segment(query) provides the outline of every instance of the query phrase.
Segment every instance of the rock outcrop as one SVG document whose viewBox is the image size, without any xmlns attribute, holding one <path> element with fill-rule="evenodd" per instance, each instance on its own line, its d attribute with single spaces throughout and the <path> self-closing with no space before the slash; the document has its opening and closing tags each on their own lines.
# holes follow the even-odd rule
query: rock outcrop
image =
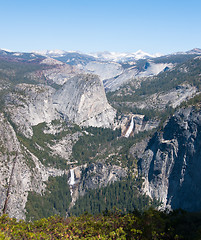
<svg viewBox="0 0 201 240">
<path fill-rule="evenodd" d="M 10 124 L 6 119 L 3 114 L 0 114 L 0 176 L 0 211 L 2 212 L 6 198 L 8 187 L 10 181 L 10 190 L 6 212 L 9 216 L 14 217 L 18 219 L 25 219 L 25 206 L 27 201 L 28 191 L 34 191 L 41 194 L 45 190 L 45 186 L 44 182 L 48 181 L 49 176 L 62 176 L 65 172 L 62 170 L 56 169 L 49 167 L 44 167 L 38 159 L 25 147 L 21 145 L 12 126 Z"/>
<path fill-rule="evenodd" d="M 127 175 L 127 170 L 119 166 L 113 165 L 107 165 L 101 162 L 95 162 L 97 163 L 85 164 L 86 165 L 76 167 L 71 169 L 70 174 L 69 182 L 71 189 L 72 202 L 71 203 L 70 208 L 72 207 L 79 196 L 83 196 L 87 191 L 93 189 L 106 186 L 111 183 L 119 180 Z"/>
<path fill-rule="evenodd" d="M 140 84 L 139 83 L 143 81 L 143 78 L 147 77 L 154 76 L 162 72 L 167 68 L 169 69 L 173 68 L 174 65 L 170 63 L 169 64 L 165 63 L 160 63 L 156 64 L 149 60 L 146 65 L 145 63 L 144 69 L 141 69 L 135 64 L 127 69 L 125 69 L 122 73 L 110 78 L 104 79 L 104 86 L 107 92 L 108 91 L 115 91 L 119 89 L 120 87 L 129 82 L 132 81 L 137 83 L 136 86 Z"/>
<path fill-rule="evenodd" d="M 88 75 L 79 75 L 69 80 L 64 84 L 62 88 L 55 93 L 53 97 L 53 101 L 54 105 L 57 110 L 65 119 L 75 123 L 82 126 L 107 127 L 112 127 L 116 113 L 116 112 L 108 103 L 102 83 L 98 77 L 95 75 L 86 74 Z"/>
<path fill-rule="evenodd" d="M 116 128 L 121 128 L 121 135 L 125 137 L 133 136 L 138 133 L 141 132 L 145 131 L 149 131 L 153 129 L 158 127 L 159 124 L 159 120 L 155 119 L 146 121 L 145 119 L 145 115 L 139 114 L 135 114 L 129 113 L 131 114 L 121 116 L 116 122 Z"/>
<path fill-rule="evenodd" d="M 30 138 L 33 134 L 32 126 L 36 125 L 42 122 L 50 122 L 55 119 L 59 119 L 59 115 L 56 111 L 53 105 L 52 99 L 52 95 L 56 90 L 48 86 L 40 85 L 22 84 L 16 85 L 15 92 L 10 92 L 6 99 L 6 110 L 9 114 L 11 119 L 17 126 L 19 131 L 25 135 L 26 137 Z"/>
<path fill-rule="evenodd" d="M 20 84 L 16 86 L 14 92 L 9 93 L 6 98 L 6 110 L 9 114 L 12 121 L 21 133 L 28 138 L 32 138 L 33 132 L 32 127 L 40 123 L 44 122 L 48 123 L 61 117 L 68 121 L 84 126 L 105 127 L 113 127 L 116 112 L 108 103 L 102 83 L 98 77 L 94 75 L 79 75 L 70 79 L 57 91 L 49 86 L 42 85 Z"/>
<path fill-rule="evenodd" d="M 166 124 L 162 132 L 158 132 L 149 142 L 145 149 L 141 149 L 140 155 L 138 151 L 139 165 L 139 174 L 145 178 L 144 186 L 144 190 L 149 196 L 154 197 L 162 201 L 164 208 L 170 208 L 174 209 L 181 208 L 190 211 L 201 211 L 201 204 L 200 200 L 201 196 L 201 177 L 200 173 L 201 163 L 201 112 L 191 108 L 179 110 Z"/>
<path fill-rule="evenodd" d="M 130 107 L 136 107 L 140 109 L 150 109 L 162 111 L 168 106 L 174 108 L 178 107 L 181 103 L 188 100 L 198 94 L 198 90 L 195 86 L 191 86 L 190 84 L 185 83 L 181 85 L 178 85 L 177 87 L 165 92 L 163 92 L 155 93 L 151 95 L 140 101 L 132 102 L 127 102 L 127 106 Z"/>
</svg>

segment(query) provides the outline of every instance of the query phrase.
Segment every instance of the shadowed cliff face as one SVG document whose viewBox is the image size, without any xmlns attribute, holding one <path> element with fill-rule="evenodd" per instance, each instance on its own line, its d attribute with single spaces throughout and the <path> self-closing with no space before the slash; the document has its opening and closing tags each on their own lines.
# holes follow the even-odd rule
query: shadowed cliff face
<svg viewBox="0 0 201 240">
<path fill-rule="evenodd" d="M 200 200 L 201 196 L 201 173 L 200 175 L 201 164 L 201 113 L 190 108 L 179 111 L 169 120 L 164 128 L 163 132 L 157 133 L 149 142 L 146 149 L 142 155 L 139 164 L 140 173 L 145 176 L 145 190 L 151 197 L 155 197 L 159 199 L 163 202 L 163 207 L 168 207 L 173 209 L 180 208 L 191 211 L 196 211 L 201 210 L 201 204 Z"/>
</svg>

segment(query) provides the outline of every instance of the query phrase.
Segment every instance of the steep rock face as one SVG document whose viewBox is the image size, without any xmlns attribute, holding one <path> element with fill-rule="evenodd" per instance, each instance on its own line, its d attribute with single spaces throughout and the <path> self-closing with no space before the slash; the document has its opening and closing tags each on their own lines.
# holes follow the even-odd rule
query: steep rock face
<svg viewBox="0 0 201 240">
<path fill-rule="evenodd" d="M 119 180 L 127 175 L 127 170 L 115 165 L 107 165 L 101 162 L 97 162 L 97 163 L 86 164 L 82 166 L 76 167 L 71 169 L 70 175 L 69 182 L 71 188 L 71 192 L 72 200 L 70 207 L 72 207 L 76 201 L 79 196 L 83 196 L 88 190 L 94 189 L 99 187 L 103 187 L 111 183 Z"/>
<path fill-rule="evenodd" d="M 25 219 L 25 206 L 27 201 L 28 191 L 34 191 L 41 194 L 45 190 L 45 186 L 44 182 L 48 180 L 49 176 L 60 176 L 64 174 L 64 171 L 56 169 L 49 167 L 44 167 L 36 157 L 31 153 L 23 146 L 19 142 L 13 128 L 10 124 L 6 119 L 3 114 L 0 114 L 0 176 L 0 211 L 2 212 L 4 205 L 6 197 L 6 193 L 10 181 L 10 193 L 9 195 L 6 213 L 11 217 L 15 217 L 18 219 Z"/>
<path fill-rule="evenodd" d="M 6 106 L 7 110 L 6 111 L 10 113 L 11 119 L 18 127 L 20 131 L 27 137 L 31 137 L 33 134 L 32 126 L 36 125 L 42 122 L 50 122 L 55 119 L 59 117 L 58 113 L 55 110 L 52 101 L 52 95 L 55 90 L 49 86 L 39 85 L 24 84 L 20 84 L 16 86 L 15 91 L 9 94 L 6 99 Z"/>
<path fill-rule="evenodd" d="M 103 86 L 100 80 L 97 76 L 88 74 L 86 75 L 79 75 L 69 80 L 64 84 L 62 88 L 55 93 L 53 97 L 54 105 L 58 112 L 62 114 L 66 119 L 71 121 L 79 125 L 85 126 L 106 127 L 110 127 L 113 125 L 114 119 L 116 112 L 108 103 L 105 94 Z"/>
<path fill-rule="evenodd" d="M 105 186 L 110 183 L 118 180 L 121 178 L 126 176 L 126 170 L 116 165 L 108 166 L 103 163 L 99 162 L 100 163 L 93 164 L 93 163 L 88 166 L 83 172 L 83 180 L 81 185 L 80 186 L 80 190 L 85 191 L 88 189 L 94 189 L 98 187 Z"/>
<path fill-rule="evenodd" d="M 163 202 L 163 207 L 166 207 L 174 209 L 178 208 L 182 208 L 189 211 L 197 211 L 201 210 L 201 204 L 200 200 L 201 196 L 201 177 L 200 173 L 201 163 L 201 111 L 198 112 L 191 108 L 179 110 L 167 123 L 163 131 L 156 134 L 149 142 L 144 152 L 137 156 L 140 158 L 139 165 L 140 174 L 145 177 L 145 182 L 144 189 L 146 193 L 152 197 L 155 197 Z"/>
<path fill-rule="evenodd" d="M 119 119 L 119 120 L 116 127 L 119 128 L 120 126 L 122 136 L 128 137 L 138 133 L 140 132 L 152 130 L 158 126 L 159 122 L 160 121 L 152 119 L 154 120 L 145 121 L 144 119 L 145 115 L 137 114 L 127 114 L 129 115 L 125 115 Z"/>
<path fill-rule="evenodd" d="M 60 90 L 56 90 L 49 86 L 42 85 L 20 84 L 16 86 L 14 91 L 9 93 L 6 98 L 6 110 L 9 114 L 11 119 L 16 125 L 19 131 L 29 138 L 33 137 L 33 128 L 31 127 L 43 122 L 50 122 L 53 120 L 60 118 L 60 116 L 65 117 L 66 120 L 84 126 L 107 127 L 112 127 L 114 123 L 114 119 L 116 112 L 108 103 L 102 83 L 96 75 L 79 75 L 68 80 Z"/>
</svg>

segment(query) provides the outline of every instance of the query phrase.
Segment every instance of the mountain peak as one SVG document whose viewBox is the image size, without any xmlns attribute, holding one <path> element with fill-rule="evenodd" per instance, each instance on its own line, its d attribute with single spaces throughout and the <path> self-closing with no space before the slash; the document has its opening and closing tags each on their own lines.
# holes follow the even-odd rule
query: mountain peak
<svg viewBox="0 0 201 240">
<path fill-rule="evenodd" d="M 8 49 L 0 48 L 0 51 L 10 52 L 14 52 L 12 50 Z"/>
<path fill-rule="evenodd" d="M 56 49 L 54 50 L 43 50 L 39 51 L 41 50 L 37 51 L 32 51 L 33 53 L 42 55 L 47 56 L 55 57 L 63 55 L 67 52 L 63 50 Z"/>
<path fill-rule="evenodd" d="M 199 48 L 193 48 L 193 49 L 186 52 L 188 54 L 201 54 L 201 49 Z"/>
<path fill-rule="evenodd" d="M 140 49 L 136 52 L 132 53 L 122 52 L 111 52 L 107 51 L 101 52 L 90 53 L 89 55 L 93 56 L 94 57 L 100 59 L 98 60 L 108 61 L 123 62 L 129 60 L 137 60 L 142 59 L 153 58 L 158 57 L 163 55 L 158 53 L 154 54 L 150 54 L 145 52 Z"/>
</svg>

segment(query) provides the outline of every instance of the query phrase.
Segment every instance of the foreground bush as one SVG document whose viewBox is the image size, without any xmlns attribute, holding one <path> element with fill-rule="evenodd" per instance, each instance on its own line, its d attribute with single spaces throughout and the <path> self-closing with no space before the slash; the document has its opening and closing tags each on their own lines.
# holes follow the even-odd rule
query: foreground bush
<svg viewBox="0 0 201 240">
<path fill-rule="evenodd" d="M 101 215 L 93 216 L 86 214 L 79 217 L 75 217 L 63 218 L 58 216 L 54 216 L 36 221 L 33 222 L 17 221 L 13 218 L 9 218 L 6 214 L 0 217 L 0 239 L 45 239 L 112 239 L 141 239 L 145 240 L 148 239 L 201 239 L 201 214 L 199 213 L 194 214 L 181 211 L 175 211 L 169 214 L 153 210 L 149 210 L 143 213 L 136 212 L 123 215 L 120 211 L 106 212 Z"/>
</svg>

